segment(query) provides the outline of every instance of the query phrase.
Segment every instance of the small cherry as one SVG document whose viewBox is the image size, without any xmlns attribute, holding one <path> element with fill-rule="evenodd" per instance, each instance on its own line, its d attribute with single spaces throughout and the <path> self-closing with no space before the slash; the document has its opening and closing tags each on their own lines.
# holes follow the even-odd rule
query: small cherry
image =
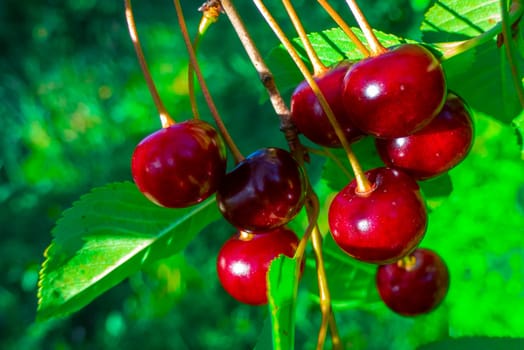
<svg viewBox="0 0 524 350">
<path fill-rule="evenodd" d="M 169 125 L 149 135 L 138 144 L 133 154 L 131 167 L 133 178 L 140 191 L 153 202 L 161 206 L 173 208 L 181 208 L 196 204 L 204 200 L 216 191 L 218 184 L 225 174 L 226 166 L 226 152 L 224 143 L 218 133 L 209 123 L 199 120 L 188 120 L 183 122 Z"/>
<path fill-rule="evenodd" d="M 418 248 L 414 252 L 400 260 L 391 264 L 379 266 L 376 273 L 376 284 L 380 297 L 390 309 L 399 314 L 407 316 L 413 316 L 430 312 L 436 308 L 444 298 L 449 288 L 449 273 L 446 265 L 442 258 L 433 251 L 428 249 Z"/>
<path fill-rule="evenodd" d="M 463 100 L 453 93 L 449 93 L 446 101 L 440 113 L 425 127 L 411 135 L 403 137 L 390 139 L 376 139 L 376 145 L 379 155 L 387 166 L 401 169 L 419 180 L 423 180 L 440 175 L 453 168 L 465 158 L 471 148 L 473 139 L 473 124 L 470 110 Z"/>
<path fill-rule="evenodd" d="M 317 144 L 328 147 L 341 147 L 341 143 L 336 134 L 334 129 L 331 125 L 328 118 L 319 101 L 311 88 L 305 80 L 296 87 L 291 98 L 291 118 L 297 129 L 309 139 Z M 338 66 L 314 77 L 320 90 L 323 94 L 332 110 L 334 115 L 347 139 L 349 143 L 354 142 L 365 135 L 357 129 L 348 117 L 342 102 L 342 87 L 344 77 L 350 64 L 345 62 Z"/>
<path fill-rule="evenodd" d="M 427 226 L 427 214 L 424 202 L 417 182 L 408 175 L 401 171 L 388 168 L 377 168 L 364 173 L 371 185 L 371 189 L 363 194 L 357 190 L 357 184 L 354 180 L 336 195 L 329 208 L 328 219 L 331 233 L 336 243 L 349 255 L 359 260 L 370 263 L 385 264 L 393 262 L 408 254 L 415 249 L 423 237 Z"/>
<path fill-rule="evenodd" d="M 352 65 L 345 76 L 343 86 L 343 102 L 347 112 L 355 126 L 364 132 L 382 138 L 403 137 L 413 133 L 429 123 L 440 111 L 444 103 L 446 92 L 446 82 L 442 66 L 436 57 L 428 50 L 420 45 L 412 44 L 402 44 L 376 56 L 366 58 Z"/>
<path fill-rule="evenodd" d="M 300 241 L 294 232 L 284 227 L 281 227 L 271 231 L 252 233 L 241 231 L 226 241 L 218 254 L 217 263 L 217 269 L 218 277 L 224 289 L 234 298 L 243 303 L 253 305 L 267 304 L 267 282 L 266 277 L 271 261 L 282 254 L 289 257 L 293 257 Z"/>
<path fill-rule="evenodd" d="M 243 160 L 230 172 L 223 178 L 217 190 L 217 201 L 219 209 L 223 215 L 233 226 L 246 231 L 263 231 L 270 230 L 285 224 L 295 217 L 301 209 L 305 201 L 306 193 L 306 178 L 303 170 L 290 153 L 278 148 L 263 148 L 253 153 Z"/>
</svg>

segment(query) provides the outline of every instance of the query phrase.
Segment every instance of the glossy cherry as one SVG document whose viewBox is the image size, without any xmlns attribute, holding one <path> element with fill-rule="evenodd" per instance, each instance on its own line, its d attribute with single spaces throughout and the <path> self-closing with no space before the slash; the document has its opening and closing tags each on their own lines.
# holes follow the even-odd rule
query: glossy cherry
<svg viewBox="0 0 524 350">
<path fill-rule="evenodd" d="M 264 148 L 255 152 L 242 161 L 230 172 L 222 180 L 217 191 L 217 201 L 219 209 L 223 215 L 231 224 L 240 229 L 250 231 L 261 231 L 270 230 L 285 224 L 297 215 L 304 203 L 306 191 L 306 180 L 303 170 L 290 153 L 278 148 Z"/>
<path fill-rule="evenodd" d="M 299 240 L 293 231 L 283 227 L 268 232 L 248 233 L 242 230 L 225 242 L 218 255 L 217 262 L 217 270 L 219 279 L 224 289 L 234 298 L 243 303 L 254 305 L 260 305 L 268 303 L 266 275 L 271 261 L 282 254 L 292 258 L 298 246 Z"/>
<path fill-rule="evenodd" d="M 329 208 L 328 219 L 332 236 L 341 249 L 353 257 L 359 260 L 372 263 L 385 264 L 395 261 L 408 254 L 417 246 L 423 237 L 427 224 L 427 214 L 424 202 L 417 183 L 413 178 L 401 171 L 388 168 L 376 168 L 365 173 L 373 187 L 371 191 L 364 193 L 357 192 L 354 180 L 335 196 Z"/>
<path fill-rule="evenodd" d="M 161 206 L 173 208 L 186 207 L 201 202 L 215 192 L 218 184 L 225 174 L 226 166 L 226 154 L 225 145 L 215 129 L 208 123 L 198 120 L 188 120 L 161 129 L 149 135 L 138 144 L 133 154 L 131 167 L 133 178 L 140 191 L 153 202 Z"/>
<path fill-rule="evenodd" d="M 376 139 L 376 146 L 379 154 L 386 165 L 401 169 L 418 179 L 422 180 L 437 176 L 451 169 L 463 160 L 471 149 L 473 138 L 473 125 L 470 111 L 464 101 L 455 94 L 449 93 L 445 105 L 437 116 L 426 126 L 412 135 L 391 139 Z"/>
<path fill-rule="evenodd" d="M 433 251 L 419 248 L 415 250 L 412 254 L 392 264 L 379 266 L 376 275 L 376 284 L 380 297 L 389 308 L 395 312 L 407 316 L 412 316 L 426 313 L 435 309 L 441 302 L 444 298 L 449 288 L 449 273 L 446 265 L 442 258 Z"/>
<path fill-rule="evenodd" d="M 293 93 L 291 99 L 291 117 L 298 130 L 305 136 L 312 141 L 320 145 L 328 147 L 340 147 L 341 143 L 329 121 L 327 116 L 311 88 L 307 82 L 303 81 L 297 87 Z M 350 143 L 362 137 L 363 133 L 357 129 L 348 117 L 342 102 L 342 87 L 344 77 L 350 64 L 348 63 L 342 63 L 342 64 L 330 70 L 319 76 L 315 76 L 315 80 L 331 108 L 346 138 Z"/>
<path fill-rule="evenodd" d="M 427 125 L 437 114 L 443 106 L 446 93 L 446 83 L 444 74 L 441 64 L 433 54 L 422 46 L 411 44 L 403 44 L 391 49 L 385 53 L 364 59 L 351 66 L 344 79 L 343 96 L 343 102 L 347 112 L 355 126 L 364 132 L 381 138 L 400 137 L 409 135 Z"/>
</svg>

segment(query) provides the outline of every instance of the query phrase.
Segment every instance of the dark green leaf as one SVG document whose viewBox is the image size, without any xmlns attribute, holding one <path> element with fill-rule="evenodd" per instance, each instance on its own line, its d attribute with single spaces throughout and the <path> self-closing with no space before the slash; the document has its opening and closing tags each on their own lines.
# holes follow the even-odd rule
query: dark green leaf
<svg viewBox="0 0 524 350">
<path fill-rule="evenodd" d="M 145 198 L 132 183 L 117 183 L 98 188 L 84 196 L 70 209 L 66 211 L 53 230 L 54 240 L 45 253 L 46 259 L 40 273 L 38 318 L 42 319 L 67 315 L 80 309 L 98 296 L 147 264 L 176 253 L 185 247 L 202 228 L 219 217 L 213 199 L 189 208 L 176 210 L 158 207 Z"/>
<path fill-rule="evenodd" d="M 294 349 L 295 323 L 295 307 L 299 276 L 301 267 L 297 264 L 297 260 L 282 255 L 272 261 L 268 274 L 268 291 L 269 303 L 273 333 L 272 337 L 273 341 L 273 346 L 275 350 L 289 350 Z"/>
<path fill-rule="evenodd" d="M 268 317 L 264 323 L 264 325 L 260 334 L 258 338 L 258 342 L 253 350 L 273 350 L 272 332 L 271 321 Z"/>
<path fill-rule="evenodd" d="M 524 339 L 514 338 L 500 338 L 478 337 L 473 337 L 467 338 L 448 339 L 425 345 L 419 347 L 418 350 L 491 350 L 495 349 L 516 350 L 524 349 Z"/>
</svg>

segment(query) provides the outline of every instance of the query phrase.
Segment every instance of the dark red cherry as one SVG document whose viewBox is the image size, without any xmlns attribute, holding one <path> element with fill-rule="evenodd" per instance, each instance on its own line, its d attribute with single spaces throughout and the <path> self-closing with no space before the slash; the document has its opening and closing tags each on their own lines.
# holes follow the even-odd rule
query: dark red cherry
<svg viewBox="0 0 524 350">
<path fill-rule="evenodd" d="M 372 263 L 385 264 L 395 261 L 408 254 L 417 246 L 423 237 L 427 224 L 427 214 L 424 202 L 417 183 L 413 178 L 401 171 L 387 168 L 376 168 L 365 173 L 374 188 L 369 192 L 364 194 L 356 192 L 356 184 L 355 179 L 334 197 L 329 209 L 328 220 L 332 236 L 341 249 L 353 257 L 359 260 Z"/>
<path fill-rule="evenodd" d="M 437 116 L 426 126 L 412 135 L 391 139 L 376 139 L 376 146 L 379 154 L 386 165 L 401 169 L 419 180 L 427 179 L 445 173 L 463 160 L 471 149 L 473 137 L 473 125 L 470 111 L 463 100 L 449 92 L 445 105 Z"/>
<path fill-rule="evenodd" d="M 230 172 L 224 177 L 217 190 L 217 201 L 219 209 L 223 215 L 231 224 L 240 229 L 250 231 L 266 231 L 284 225 L 297 215 L 305 202 L 306 184 L 305 175 L 302 168 L 295 160 L 290 153 L 278 148 L 264 148 L 255 152 L 242 161 Z"/>
<path fill-rule="evenodd" d="M 133 154 L 131 166 L 133 178 L 140 191 L 153 202 L 161 206 L 173 208 L 186 207 L 201 202 L 215 192 L 218 184 L 225 174 L 226 166 L 226 152 L 224 143 L 216 131 L 210 124 L 200 120 L 188 120 L 161 129 L 149 135 L 138 144 Z"/>
<path fill-rule="evenodd" d="M 297 129 L 309 139 L 317 144 L 328 147 L 340 147 L 341 144 L 322 107 L 311 88 L 305 80 L 297 86 L 291 97 L 291 117 Z M 342 88 L 343 80 L 350 63 L 345 63 L 330 70 L 319 76 L 315 77 L 315 80 L 331 108 L 349 143 L 362 137 L 363 133 L 358 130 L 347 116 L 342 101 Z"/>
<path fill-rule="evenodd" d="M 437 114 L 443 106 L 446 92 L 446 83 L 444 74 L 441 64 L 433 54 L 422 46 L 411 44 L 403 44 L 377 56 L 364 59 L 353 65 L 348 71 L 344 79 L 343 102 L 347 112 L 355 126 L 364 132 L 380 138 L 403 137 L 411 134 L 429 123 Z"/>
<path fill-rule="evenodd" d="M 449 286 L 449 273 L 446 265 L 440 256 L 433 251 L 426 249 L 416 249 L 412 254 L 392 264 L 379 266 L 376 275 L 376 284 L 380 297 L 390 309 L 399 314 L 407 316 L 412 316 L 426 313 L 435 309 L 441 302 L 447 293 Z"/>
<path fill-rule="evenodd" d="M 254 305 L 259 305 L 268 303 L 266 275 L 272 260 L 282 254 L 292 258 L 298 246 L 299 240 L 293 231 L 282 227 L 271 231 L 252 233 L 241 231 L 225 242 L 218 255 L 217 262 L 218 277 L 224 289 L 234 298 L 243 303 Z"/>
</svg>

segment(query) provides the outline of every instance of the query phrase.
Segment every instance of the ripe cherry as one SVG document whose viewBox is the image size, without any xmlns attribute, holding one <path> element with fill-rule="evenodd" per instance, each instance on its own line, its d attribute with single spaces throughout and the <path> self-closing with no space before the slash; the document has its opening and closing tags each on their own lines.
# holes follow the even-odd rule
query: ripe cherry
<svg viewBox="0 0 524 350">
<path fill-rule="evenodd" d="M 376 275 L 376 284 L 380 297 L 389 308 L 395 312 L 407 316 L 413 316 L 429 312 L 436 308 L 441 302 L 447 293 L 449 286 L 449 273 L 446 265 L 440 256 L 433 251 L 420 248 L 415 250 L 412 254 L 392 264 L 379 266 Z"/>
<path fill-rule="evenodd" d="M 234 298 L 243 303 L 254 305 L 259 305 L 268 303 L 266 277 L 271 261 L 282 254 L 292 258 L 298 246 L 299 240 L 294 232 L 284 227 L 270 231 L 253 233 L 241 231 L 225 242 L 218 255 L 217 262 L 218 277 L 224 289 Z"/>
<path fill-rule="evenodd" d="M 200 120 L 188 120 L 161 129 L 149 135 L 138 144 L 133 154 L 131 167 L 133 178 L 140 191 L 153 202 L 161 206 L 173 208 L 186 207 L 201 202 L 215 192 L 219 182 L 225 174 L 226 166 L 226 152 L 224 143 L 216 131 L 210 124 Z"/>
<path fill-rule="evenodd" d="M 356 259 L 370 263 L 385 264 L 398 260 L 412 251 L 422 239 L 427 225 L 427 213 L 417 182 L 408 175 L 401 171 L 388 168 L 377 168 L 364 173 L 372 185 L 372 190 L 366 193 L 357 192 L 355 179 L 334 197 L 329 209 L 328 220 L 332 236 L 341 249 Z"/>
<path fill-rule="evenodd" d="M 444 102 L 446 91 L 446 83 L 444 74 L 441 64 L 433 54 L 422 46 L 411 44 L 403 44 L 377 56 L 364 59 L 351 66 L 344 79 L 343 102 L 347 112 L 355 126 L 364 132 L 382 138 L 401 137 L 411 134 L 420 129 L 431 121 L 441 109 Z"/>
<path fill-rule="evenodd" d="M 441 174 L 451 169 L 463 160 L 471 149 L 473 137 L 473 125 L 470 111 L 464 101 L 454 94 L 449 93 L 445 104 L 441 111 L 428 125 L 411 135 L 392 139 L 376 139 L 376 146 L 380 156 L 387 166 L 401 169 L 420 180 L 427 179 Z"/>
<path fill-rule="evenodd" d="M 329 121 L 327 116 L 311 88 L 305 80 L 297 86 L 291 97 L 291 118 L 299 131 L 312 141 L 320 145 L 328 147 L 340 147 L 341 143 Z M 350 143 L 364 136 L 354 125 L 347 116 L 342 101 L 342 86 L 344 77 L 350 64 L 344 63 L 314 78 L 331 108 L 346 138 Z"/>
<path fill-rule="evenodd" d="M 217 201 L 219 209 L 223 215 L 231 224 L 240 229 L 248 231 L 263 231 L 270 230 L 285 224 L 295 217 L 301 209 L 305 201 L 306 187 L 306 180 L 303 170 L 290 153 L 278 148 L 264 148 L 255 152 L 242 161 L 230 172 L 222 180 L 217 190 Z"/>
</svg>

